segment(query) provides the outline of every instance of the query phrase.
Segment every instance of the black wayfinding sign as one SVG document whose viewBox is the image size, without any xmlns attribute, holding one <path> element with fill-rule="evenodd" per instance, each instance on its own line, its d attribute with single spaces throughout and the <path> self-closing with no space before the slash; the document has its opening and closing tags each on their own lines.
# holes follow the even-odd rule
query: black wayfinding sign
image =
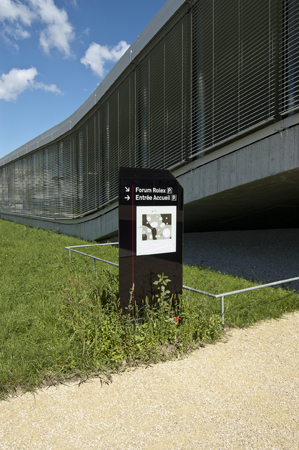
<svg viewBox="0 0 299 450">
<path fill-rule="evenodd" d="M 129 305 L 130 293 L 134 284 L 132 299 L 139 307 L 147 296 L 150 302 L 157 291 L 154 282 L 158 279 L 157 275 L 163 273 L 171 280 L 167 287 L 174 296 L 182 293 L 182 247 L 183 225 L 183 189 L 169 170 L 119 168 L 119 275 L 120 305 L 123 310 Z"/>
</svg>

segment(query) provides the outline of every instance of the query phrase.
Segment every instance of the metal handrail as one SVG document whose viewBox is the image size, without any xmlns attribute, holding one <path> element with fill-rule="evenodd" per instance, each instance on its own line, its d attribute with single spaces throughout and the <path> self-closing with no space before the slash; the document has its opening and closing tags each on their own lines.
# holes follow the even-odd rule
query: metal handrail
<svg viewBox="0 0 299 450">
<path fill-rule="evenodd" d="M 248 288 L 227 292 L 219 294 L 214 294 L 183 285 L 183 289 L 192 291 L 193 292 L 208 296 L 215 298 L 221 298 L 221 318 L 223 326 L 224 324 L 224 300 L 226 296 L 228 296 L 250 291 L 264 288 L 277 285 L 291 282 L 299 280 L 299 276 L 294 278 L 287 279 L 264 284 L 255 286 Z M 95 244 L 75 246 L 65 247 L 65 249 L 69 250 L 69 259 L 71 259 L 71 251 L 92 258 L 94 261 L 94 270 L 95 268 L 95 260 L 101 261 L 115 266 L 119 267 L 119 264 L 114 263 L 91 255 L 75 250 L 73 250 L 74 248 L 83 247 L 99 246 L 108 245 L 116 245 L 120 242 L 115 242 L 113 243 Z"/>
<path fill-rule="evenodd" d="M 224 324 L 224 298 L 227 296 L 233 295 L 241 293 L 259 289 L 263 288 L 277 285 L 299 280 L 299 277 L 294 277 L 296 278 L 292 278 L 278 281 L 252 287 L 233 291 L 219 294 L 213 294 L 202 291 L 192 288 L 185 286 L 182 287 L 187 290 L 188 290 L 205 295 L 215 298 L 221 298 L 221 316 L 223 326 Z"/>
<path fill-rule="evenodd" d="M 71 261 L 71 252 L 77 253 L 82 255 L 85 256 L 92 258 L 94 263 L 94 270 L 95 268 L 95 260 L 96 260 L 107 263 L 108 264 L 119 267 L 119 264 L 114 263 L 85 253 L 81 252 L 77 250 L 74 250 L 74 248 L 85 247 L 99 246 L 110 245 L 116 245 L 119 243 L 117 242 L 112 242 L 114 243 L 93 244 L 85 245 L 73 246 L 65 247 L 69 252 L 69 258 Z"/>
</svg>

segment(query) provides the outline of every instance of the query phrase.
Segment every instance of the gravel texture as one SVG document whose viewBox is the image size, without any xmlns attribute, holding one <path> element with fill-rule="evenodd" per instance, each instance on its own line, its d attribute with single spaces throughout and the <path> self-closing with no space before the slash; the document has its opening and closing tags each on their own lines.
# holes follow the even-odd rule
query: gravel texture
<svg viewBox="0 0 299 450">
<path fill-rule="evenodd" d="M 184 262 L 187 264 L 200 265 L 221 272 L 239 276 L 243 276 L 248 279 L 264 283 L 297 277 L 299 277 L 299 260 L 298 256 L 299 242 L 299 229 L 274 229 L 272 230 L 256 230 L 196 233 L 186 233 L 184 236 Z M 299 280 L 289 284 L 290 289 L 299 289 Z"/>
<path fill-rule="evenodd" d="M 234 329 L 228 331 L 223 341 L 195 351 L 182 359 L 136 369 L 114 376 L 112 384 L 102 386 L 98 379 L 90 380 L 78 387 L 78 383 L 40 390 L 36 395 L 28 394 L 0 403 L 0 450 L 29 449 L 135 449 L 197 449 L 237 449 L 275 449 L 299 450 L 299 312 L 285 316 L 279 320 L 266 321 L 247 329 Z"/>
</svg>

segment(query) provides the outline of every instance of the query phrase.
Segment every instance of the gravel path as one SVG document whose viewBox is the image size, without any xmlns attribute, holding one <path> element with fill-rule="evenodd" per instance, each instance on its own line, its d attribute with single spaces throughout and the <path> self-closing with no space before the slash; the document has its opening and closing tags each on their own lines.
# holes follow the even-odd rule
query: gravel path
<svg viewBox="0 0 299 450">
<path fill-rule="evenodd" d="M 292 229 L 254 230 L 236 231 L 195 233 L 186 233 L 184 236 L 184 262 L 188 264 L 199 265 L 221 272 L 239 276 L 244 276 L 245 278 L 266 283 L 295 277 L 299 276 L 299 260 L 297 252 L 299 248 L 299 229 Z M 289 288 L 299 290 L 299 282 L 292 282 Z"/>
<path fill-rule="evenodd" d="M 225 341 L 197 350 L 183 359 L 132 370 L 113 377 L 113 383 L 102 387 L 99 380 L 91 380 L 80 386 L 74 384 L 41 390 L 35 396 L 28 394 L 0 403 L 0 450 L 69 449 L 164 449 L 234 449 L 275 449 L 299 450 L 299 311 L 281 319 L 264 322 L 247 329 L 228 330 Z"/>
</svg>

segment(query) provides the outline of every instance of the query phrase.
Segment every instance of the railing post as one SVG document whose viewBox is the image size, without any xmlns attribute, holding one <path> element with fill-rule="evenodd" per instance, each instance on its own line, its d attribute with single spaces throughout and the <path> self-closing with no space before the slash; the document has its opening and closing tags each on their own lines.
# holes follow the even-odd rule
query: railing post
<svg viewBox="0 0 299 450">
<path fill-rule="evenodd" d="M 71 260 L 71 250 L 69 248 L 69 260 Z"/>
<path fill-rule="evenodd" d="M 96 269 L 95 259 L 93 257 L 94 267 L 94 272 Z"/>
<path fill-rule="evenodd" d="M 221 299 L 221 313 L 222 325 L 224 325 L 224 296 L 222 296 Z"/>
</svg>

